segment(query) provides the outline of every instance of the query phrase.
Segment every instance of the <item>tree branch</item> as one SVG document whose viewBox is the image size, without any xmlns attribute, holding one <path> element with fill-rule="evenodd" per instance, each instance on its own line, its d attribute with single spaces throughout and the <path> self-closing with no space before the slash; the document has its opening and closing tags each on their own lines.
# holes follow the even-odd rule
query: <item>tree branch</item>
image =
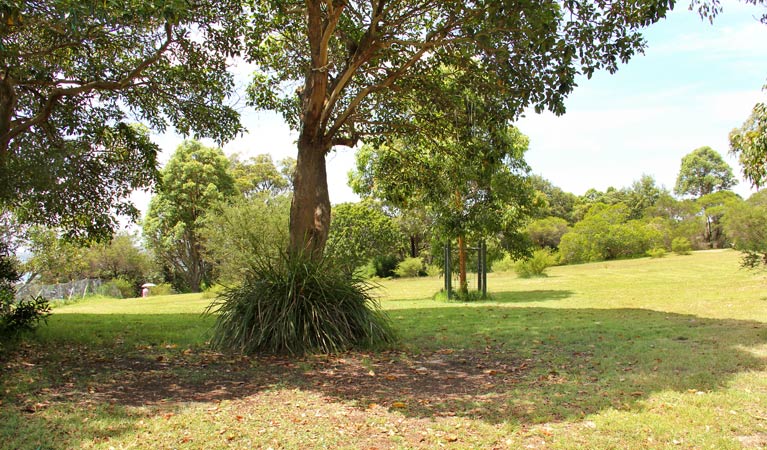
<svg viewBox="0 0 767 450">
<path fill-rule="evenodd" d="M 123 78 L 115 81 L 98 80 L 84 83 L 76 87 L 52 89 L 45 102 L 40 112 L 30 119 L 16 125 L 0 138 L 1 147 L 6 147 L 13 139 L 29 129 L 46 121 L 50 116 L 58 100 L 62 97 L 70 97 L 94 91 L 118 90 L 130 87 L 133 80 L 139 77 L 143 71 L 159 60 L 168 49 L 173 41 L 173 26 L 169 23 L 165 23 L 165 30 L 166 38 L 160 47 L 148 58 L 144 60 Z"/>
</svg>

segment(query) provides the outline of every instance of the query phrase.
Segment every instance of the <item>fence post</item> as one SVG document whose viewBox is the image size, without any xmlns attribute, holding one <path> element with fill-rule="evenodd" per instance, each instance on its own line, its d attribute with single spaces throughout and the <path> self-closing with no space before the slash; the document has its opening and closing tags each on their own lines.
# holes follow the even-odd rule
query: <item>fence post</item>
<svg viewBox="0 0 767 450">
<path fill-rule="evenodd" d="M 445 245 L 444 255 L 445 259 L 444 266 L 445 288 L 447 295 L 447 299 L 450 300 L 451 299 L 452 287 L 451 259 L 451 245 L 449 241 Z"/>
<path fill-rule="evenodd" d="M 486 243 L 483 239 L 480 244 L 480 250 L 482 262 L 482 272 L 481 276 L 482 280 L 482 298 L 486 298 L 487 294 L 487 262 L 486 247 Z"/>
</svg>

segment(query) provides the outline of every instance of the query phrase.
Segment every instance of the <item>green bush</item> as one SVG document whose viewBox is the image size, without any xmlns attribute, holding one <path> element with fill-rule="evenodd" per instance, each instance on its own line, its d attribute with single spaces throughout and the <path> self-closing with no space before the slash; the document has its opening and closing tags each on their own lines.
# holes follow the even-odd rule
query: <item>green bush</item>
<svg viewBox="0 0 767 450">
<path fill-rule="evenodd" d="M 688 238 L 682 237 L 677 237 L 672 240 L 671 247 L 672 251 L 677 254 L 682 255 L 687 255 L 691 254 L 692 250 L 692 245 Z"/>
<path fill-rule="evenodd" d="M 326 259 L 315 261 L 298 256 L 289 257 L 282 253 L 276 258 L 263 258 L 253 264 L 241 285 L 225 289 L 219 298 L 207 308 L 207 314 L 217 314 L 213 337 L 211 343 L 214 348 L 245 353 L 301 354 L 318 352 L 334 353 L 358 346 L 391 345 L 395 339 L 388 317 L 381 311 L 371 292 L 373 287 L 360 278 L 349 275 Z"/>
<path fill-rule="evenodd" d="M 649 257 L 654 258 L 661 258 L 665 257 L 666 253 L 665 249 L 661 247 L 656 247 L 646 252 Z"/>
<path fill-rule="evenodd" d="M 524 259 L 516 262 L 514 269 L 518 276 L 522 278 L 541 277 L 546 276 L 545 272 L 547 268 L 556 264 L 556 259 L 552 252 L 548 249 L 537 249 L 530 258 Z"/>
<path fill-rule="evenodd" d="M 423 271 L 424 266 L 423 261 L 419 258 L 407 258 L 399 263 L 395 271 L 395 274 L 400 277 L 418 277 Z"/>
<path fill-rule="evenodd" d="M 176 291 L 170 283 L 162 283 L 155 286 L 149 288 L 149 296 L 157 296 L 172 295 L 177 293 Z M 218 285 L 214 285 L 214 286 L 210 288 L 205 292 L 215 291 Z M 215 292 L 213 296 L 208 298 L 216 297 L 214 296 L 219 292 Z"/>
<path fill-rule="evenodd" d="M 365 279 L 371 279 L 376 277 L 376 269 L 374 265 L 372 259 L 365 264 L 359 267 L 354 271 L 354 275 L 360 278 Z"/>
<path fill-rule="evenodd" d="M 51 307 L 48 301 L 41 296 L 17 302 L 12 301 L 8 304 L 7 299 L 3 299 L 4 304 L 0 306 L 0 335 L 5 336 L 13 335 L 27 331 L 32 331 L 38 326 L 40 322 L 47 322 L 47 318 L 50 314 Z"/>
<path fill-rule="evenodd" d="M 433 264 L 430 264 L 426 266 L 426 275 L 430 277 L 436 277 L 441 275 L 443 271 L 442 272 L 442 268 L 437 265 Z"/>
<path fill-rule="evenodd" d="M 121 278 L 115 278 L 97 288 L 97 293 L 101 295 L 116 298 L 132 298 L 136 297 L 137 291 L 135 284 L 128 280 Z"/>
<path fill-rule="evenodd" d="M 33 331 L 41 321 L 45 322 L 50 314 L 50 306 L 47 300 L 42 297 L 32 297 L 28 300 L 16 301 L 14 283 L 20 279 L 16 261 L 4 242 L 0 242 L 0 336 L 6 337 L 13 336 L 26 331 Z"/>
<path fill-rule="evenodd" d="M 375 276 L 382 278 L 387 278 L 393 276 L 397 266 L 398 262 L 397 258 L 392 255 L 386 255 L 374 257 L 372 262 L 375 269 Z"/>
<path fill-rule="evenodd" d="M 636 220 L 629 220 L 629 209 L 625 204 L 607 205 L 598 203 L 590 207 L 583 220 L 577 223 L 570 232 L 562 236 L 559 247 L 560 255 L 563 262 L 571 263 L 589 262 L 642 256 L 649 250 L 662 244 L 664 234 L 658 227 L 658 223 Z"/>
<path fill-rule="evenodd" d="M 491 267 L 492 272 L 510 272 L 515 270 L 515 262 L 509 254 L 506 254 L 502 259 L 492 262 Z"/>
</svg>

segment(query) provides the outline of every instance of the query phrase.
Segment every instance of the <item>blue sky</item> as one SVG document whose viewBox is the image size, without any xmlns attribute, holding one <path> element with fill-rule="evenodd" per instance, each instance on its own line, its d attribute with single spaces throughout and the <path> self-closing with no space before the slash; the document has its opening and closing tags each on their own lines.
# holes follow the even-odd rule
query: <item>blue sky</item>
<svg viewBox="0 0 767 450">
<path fill-rule="evenodd" d="M 582 78 L 566 103 L 568 112 L 559 118 L 547 112 L 540 115 L 530 112 L 516 124 L 531 140 L 526 158 L 534 173 L 541 175 L 566 191 L 581 194 L 590 188 L 604 190 L 609 186 L 624 187 L 644 174 L 652 175 L 658 183 L 672 190 L 683 155 L 706 144 L 721 153 L 739 176 L 741 172 L 736 160 L 728 156 L 728 133 L 732 128 L 740 126 L 749 115 L 754 104 L 767 99 L 762 87 L 767 81 L 767 25 L 760 24 L 757 18 L 765 9 L 724 1 L 724 11 L 711 25 L 687 9 L 687 3 L 680 3 L 667 19 L 647 29 L 644 34 L 648 44 L 644 55 L 637 55 L 614 74 L 598 73 L 591 80 Z M 279 116 L 246 108 L 243 101 L 243 121 L 250 133 L 225 145 L 224 150 L 228 155 L 237 152 L 246 156 L 270 152 L 275 160 L 295 155 L 295 134 L 290 131 Z M 347 173 L 353 166 L 355 150 L 343 148 L 330 155 L 328 163 L 329 189 L 332 203 L 353 201 L 357 198 L 346 185 Z M 165 162 L 182 139 L 179 135 L 166 134 L 153 136 L 163 150 L 160 161 Z M 751 191 L 747 182 L 741 181 L 735 191 L 747 197 Z M 236 69 L 243 88 L 249 68 L 242 66 Z M 148 194 L 135 195 L 137 205 L 144 209 L 148 200 Z"/>
</svg>

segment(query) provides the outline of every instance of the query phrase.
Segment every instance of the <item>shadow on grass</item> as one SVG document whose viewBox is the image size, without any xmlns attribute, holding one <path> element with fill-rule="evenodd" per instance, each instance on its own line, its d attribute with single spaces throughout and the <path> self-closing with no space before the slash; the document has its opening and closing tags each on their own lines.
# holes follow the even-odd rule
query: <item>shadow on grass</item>
<svg viewBox="0 0 767 450">
<path fill-rule="evenodd" d="M 208 329 L 212 321 L 196 315 L 128 316 L 103 326 L 104 316 L 64 314 L 51 318 L 51 328 L 34 341 L 0 357 L 3 370 L 0 380 L 5 387 L 3 428 L 24 420 L 38 430 L 54 430 L 51 417 L 69 413 L 46 414 L 48 410 L 74 411 L 84 402 L 108 417 L 112 407 L 117 421 L 131 405 L 165 409 L 189 402 L 206 402 L 257 396 L 265 390 L 284 386 L 320 392 L 326 398 L 347 401 L 364 410 L 373 404 L 389 407 L 411 417 L 463 416 L 492 423 L 526 424 L 576 419 L 611 408 L 631 410 L 653 393 L 664 391 L 714 391 L 725 387 L 737 372 L 766 369 L 767 363 L 746 350 L 767 340 L 767 326 L 761 322 L 711 319 L 639 309 L 559 309 L 480 305 L 459 305 L 434 308 L 395 310 L 390 315 L 402 339 L 403 349 L 376 353 L 351 352 L 340 355 L 293 358 L 226 356 L 206 350 L 200 330 Z M 62 446 L 55 431 L 37 431 L 42 434 L 40 448 Z M 565 291 L 541 291 L 528 294 L 541 300 L 567 295 Z M 76 334 L 77 327 L 89 324 L 82 336 Z M 96 430 L 80 439 L 93 439 Z"/>
</svg>

